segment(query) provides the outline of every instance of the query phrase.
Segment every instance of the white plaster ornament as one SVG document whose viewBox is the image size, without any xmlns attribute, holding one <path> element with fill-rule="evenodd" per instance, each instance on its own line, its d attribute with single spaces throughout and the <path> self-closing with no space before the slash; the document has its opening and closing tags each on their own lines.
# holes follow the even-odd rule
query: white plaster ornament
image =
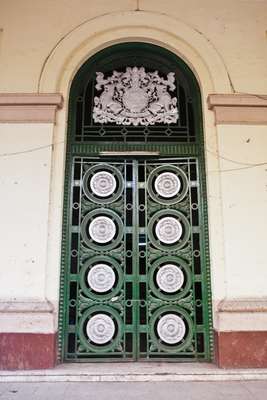
<svg viewBox="0 0 267 400">
<path fill-rule="evenodd" d="M 115 331 L 115 325 L 111 317 L 107 316 L 109 315 L 99 313 L 91 317 L 87 323 L 86 328 L 86 332 L 89 339 L 93 342 L 100 345 L 106 344 L 108 342 L 113 338 Z"/>
<path fill-rule="evenodd" d="M 105 264 L 95 264 L 89 271 L 87 276 L 87 280 L 90 287 L 96 292 L 100 293 L 104 293 L 112 289 L 116 279 L 115 274 L 113 270 L 109 265 Z"/>
<path fill-rule="evenodd" d="M 120 125 L 132 125 L 136 126 L 141 125 L 153 125 L 156 123 L 162 123 L 167 124 L 176 123 L 179 117 L 177 105 L 177 97 L 172 97 L 170 93 L 175 90 L 175 74 L 171 72 L 167 74 L 166 78 L 160 77 L 158 71 L 150 72 L 146 72 L 144 67 L 127 67 L 125 72 L 121 72 L 113 71 L 112 75 L 106 78 L 102 72 L 96 72 L 96 89 L 103 92 L 94 98 L 93 119 L 95 123 L 105 124 L 110 122 Z"/>
<path fill-rule="evenodd" d="M 90 187 L 93 193 L 98 196 L 101 197 L 107 197 L 111 195 L 115 191 L 116 187 L 116 180 L 114 176 L 110 173 L 106 171 L 100 171 L 95 173 L 92 177 L 90 181 Z"/>
<path fill-rule="evenodd" d="M 178 241 L 182 235 L 183 229 L 181 223 L 176 218 L 172 217 L 165 217 L 160 219 L 156 225 L 155 232 L 157 237 L 162 243 L 171 244 L 172 244 Z"/>
<path fill-rule="evenodd" d="M 114 237 L 116 233 L 116 226 L 114 222 L 113 222 L 111 218 L 104 216 L 100 216 L 95 218 L 91 221 L 91 222 L 89 226 L 89 234 L 90 236 L 95 242 L 100 243 L 106 243 L 112 240 Z"/>
<path fill-rule="evenodd" d="M 180 180 L 178 176 L 171 172 L 164 172 L 160 174 L 159 174 L 156 179 L 154 185 L 156 191 L 161 197 L 168 198 L 175 197 L 173 196 L 177 195 L 181 187 L 181 183 Z"/>
<path fill-rule="evenodd" d="M 156 277 L 156 281 L 160 289 L 167 293 L 174 293 L 179 290 L 182 286 L 184 282 L 184 275 L 182 271 L 177 265 L 173 264 L 167 264 L 163 266 L 157 271 Z"/>
<path fill-rule="evenodd" d="M 180 342 L 184 337 L 185 336 L 186 328 L 183 320 L 178 315 L 169 313 L 161 317 L 157 325 L 157 331 L 159 336 L 161 340 L 168 344 L 176 344 Z"/>
</svg>

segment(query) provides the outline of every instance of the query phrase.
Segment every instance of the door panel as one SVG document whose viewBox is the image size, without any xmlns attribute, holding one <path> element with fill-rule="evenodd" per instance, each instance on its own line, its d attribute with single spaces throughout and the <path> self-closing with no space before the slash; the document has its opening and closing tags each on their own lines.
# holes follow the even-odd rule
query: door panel
<svg viewBox="0 0 267 400">
<path fill-rule="evenodd" d="M 84 157 L 74 157 L 72 170 L 69 227 L 68 271 L 65 280 L 65 361 L 154 359 L 183 360 L 206 359 L 208 346 L 208 323 L 205 278 L 205 262 L 202 252 L 203 240 L 201 207 L 200 182 L 196 158 L 180 158 L 160 160 L 95 160 Z"/>
</svg>

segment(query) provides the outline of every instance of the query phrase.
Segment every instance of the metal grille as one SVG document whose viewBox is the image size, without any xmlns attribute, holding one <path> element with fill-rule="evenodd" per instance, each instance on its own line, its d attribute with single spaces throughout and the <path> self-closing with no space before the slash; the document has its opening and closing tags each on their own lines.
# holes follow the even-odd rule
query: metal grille
<svg viewBox="0 0 267 400">
<path fill-rule="evenodd" d="M 141 43 L 115 45 L 96 54 L 81 67 L 74 79 L 70 90 L 65 191 L 63 221 L 62 256 L 59 328 L 59 356 L 62 361 L 85 361 L 162 360 L 171 361 L 210 360 L 212 356 L 212 324 L 206 192 L 200 92 L 197 82 L 191 70 L 177 56 L 157 46 Z M 146 72 L 158 70 L 161 76 L 174 72 L 179 114 L 178 123 L 168 125 L 158 124 L 147 126 L 126 126 L 93 123 L 92 115 L 95 92 L 96 72 L 102 72 L 108 77 L 114 70 L 123 71 L 128 67 L 145 67 Z M 101 196 L 101 179 L 103 173 L 113 189 Z M 100 156 L 105 152 L 115 152 L 123 154 L 115 158 Z M 134 152 L 147 151 L 146 159 L 135 157 Z M 170 184 L 177 188 L 173 195 L 168 194 Z M 159 153 L 157 158 L 149 158 L 149 152 Z M 172 241 L 171 230 L 176 236 L 176 240 Z"/>
<path fill-rule="evenodd" d="M 66 332 L 66 358 L 70 360 L 111 359 L 180 359 L 185 360 L 207 358 L 209 346 L 207 300 L 202 296 L 205 289 L 205 268 L 202 255 L 203 237 L 201 226 L 199 173 L 196 158 L 189 158 L 152 161 L 96 162 L 87 158 L 76 157 L 73 162 L 71 215 L 70 220 L 69 239 L 70 247 L 69 251 L 67 292 L 68 302 L 65 332 Z M 85 329 L 91 318 L 103 314 L 112 319 L 115 328 L 111 339 L 103 344 L 97 344 L 89 337 Z M 109 216 L 116 226 L 116 234 L 112 240 L 105 244 L 96 243 L 88 233 L 90 222 L 100 216 Z M 109 265 L 114 272 L 115 280 L 112 286 L 104 292 L 97 291 L 88 284 L 88 275 L 93 267 L 102 263 Z M 179 240 L 172 244 L 163 242 L 158 239 L 154 227 L 161 219 L 169 216 L 180 221 L 183 232 Z M 95 195 L 90 186 L 90 180 L 98 171 L 106 171 L 114 176 L 117 188 L 110 198 L 104 199 Z M 175 174 L 180 179 L 181 185 L 179 192 L 171 198 L 162 198 L 155 190 L 155 180 L 164 173 Z M 159 336 L 160 321 L 167 321 L 162 329 L 163 335 L 168 326 L 168 315 L 176 316 L 181 319 L 185 329 L 184 337 L 176 343 L 168 343 Z M 168 279 L 162 268 L 170 265 L 177 265 L 184 282 L 171 290 L 164 288 Z M 160 273 L 163 284 L 163 290 L 156 278 Z"/>
<path fill-rule="evenodd" d="M 197 107 L 197 99 L 194 94 L 195 81 L 188 82 L 185 75 L 185 71 L 177 64 L 177 59 L 171 59 L 160 53 L 151 51 L 155 47 L 143 44 L 136 46 L 134 43 L 130 45 L 117 46 L 120 56 L 115 53 L 109 54 L 107 49 L 103 53 L 99 52 L 96 58 L 90 61 L 90 68 L 82 67 L 88 72 L 84 80 L 84 85 L 80 86 L 77 82 L 73 81 L 73 90 L 75 93 L 71 100 L 70 109 L 74 116 L 75 123 L 72 128 L 73 138 L 74 141 L 83 143 L 104 141 L 116 143 L 121 142 L 125 143 L 134 142 L 141 142 L 146 143 L 157 142 L 161 143 L 166 141 L 180 143 L 178 142 L 192 143 L 197 142 L 199 138 L 199 132 L 197 128 L 199 121 L 195 121 L 195 111 Z M 142 127 L 126 126 L 118 126 L 115 124 L 106 124 L 94 123 L 92 116 L 95 96 L 99 94 L 95 89 L 96 81 L 96 72 L 102 72 L 107 76 L 111 76 L 114 70 L 120 72 L 124 71 L 126 67 L 145 67 L 146 72 L 151 72 L 158 70 L 162 74 L 166 75 L 170 72 L 175 72 L 175 82 L 176 88 L 172 95 L 178 98 L 179 119 L 177 123 L 168 125 L 160 124 L 153 126 Z M 150 49 L 149 57 L 146 49 Z"/>
</svg>

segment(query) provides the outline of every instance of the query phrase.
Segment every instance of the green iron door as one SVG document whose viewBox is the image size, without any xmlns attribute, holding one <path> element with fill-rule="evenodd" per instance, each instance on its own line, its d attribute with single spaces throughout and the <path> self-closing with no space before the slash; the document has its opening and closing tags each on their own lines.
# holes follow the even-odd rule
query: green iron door
<svg viewBox="0 0 267 400">
<path fill-rule="evenodd" d="M 85 62 L 75 76 L 70 90 L 63 227 L 59 322 L 59 351 L 61 360 L 74 362 L 139 360 L 198 361 L 212 359 L 212 322 L 209 265 L 207 208 L 205 182 L 204 150 L 199 86 L 192 72 L 184 62 L 172 53 L 157 46 L 143 43 L 119 44 L 103 50 Z"/>
<path fill-rule="evenodd" d="M 201 260 L 200 191 L 197 162 L 195 158 L 168 159 L 162 160 L 101 160 L 97 161 L 84 157 L 75 157 L 73 165 L 72 188 L 72 217 L 70 221 L 70 265 L 71 269 L 68 279 L 68 317 L 66 321 L 66 355 L 68 359 L 90 360 L 109 359 L 129 360 L 144 359 L 185 359 L 204 358 L 208 340 L 206 329 L 205 301 L 203 297 L 203 284 L 205 276 L 201 272 Z"/>
</svg>

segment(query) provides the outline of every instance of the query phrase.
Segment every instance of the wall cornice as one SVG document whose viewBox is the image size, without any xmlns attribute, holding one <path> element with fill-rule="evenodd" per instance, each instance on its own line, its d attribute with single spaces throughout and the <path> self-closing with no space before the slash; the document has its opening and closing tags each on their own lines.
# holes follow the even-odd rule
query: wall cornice
<svg viewBox="0 0 267 400">
<path fill-rule="evenodd" d="M 56 330 L 56 317 L 54 305 L 48 301 L 32 301 L 0 301 L 0 333 L 6 332 L 21 333 L 54 333 Z"/>
<path fill-rule="evenodd" d="M 210 94 L 207 99 L 208 107 L 209 109 L 214 111 L 215 115 L 215 124 L 238 124 L 263 125 L 267 124 L 267 95 L 241 94 Z"/>
<path fill-rule="evenodd" d="M 261 299 L 240 299 L 222 300 L 218 305 L 218 311 L 221 312 L 237 313 L 242 312 L 267 312 L 267 301 L 266 297 Z"/>
<path fill-rule="evenodd" d="M 44 93 L 40 94 L 34 93 L 0 93 L 0 123 L 54 123 L 57 109 L 61 108 L 63 104 L 63 98 L 61 94 L 57 93 Z"/>
</svg>

